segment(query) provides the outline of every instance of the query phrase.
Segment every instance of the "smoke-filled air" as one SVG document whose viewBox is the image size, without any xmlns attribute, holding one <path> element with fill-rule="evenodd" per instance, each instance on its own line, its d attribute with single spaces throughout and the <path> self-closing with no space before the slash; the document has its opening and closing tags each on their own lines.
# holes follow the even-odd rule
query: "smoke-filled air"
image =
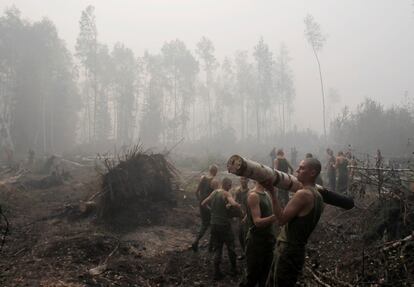
<svg viewBox="0 0 414 287">
<path fill-rule="evenodd" d="M 262 287 L 293 286 L 414 286 L 414 0 L 287 1 L 215 0 L 88 0 L 1 0 L 0 5 L 0 286 L 257 286 Z"/>
</svg>

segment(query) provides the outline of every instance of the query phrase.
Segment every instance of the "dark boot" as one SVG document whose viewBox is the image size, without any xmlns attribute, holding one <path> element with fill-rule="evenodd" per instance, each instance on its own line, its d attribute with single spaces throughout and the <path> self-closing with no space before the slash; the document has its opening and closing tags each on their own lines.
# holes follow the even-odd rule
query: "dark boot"
<svg viewBox="0 0 414 287">
<path fill-rule="evenodd" d="M 215 267 L 214 276 L 214 280 L 217 281 L 222 279 L 226 276 L 220 271 L 219 267 Z"/>
<path fill-rule="evenodd" d="M 191 249 L 195 252 L 199 251 L 198 250 L 198 241 L 196 241 L 191 245 Z"/>
<path fill-rule="evenodd" d="M 238 273 L 238 270 L 236 266 L 237 265 L 232 265 L 231 269 L 230 274 L 232 277 L 236 276 L 240 273 Z"/>
</svg>

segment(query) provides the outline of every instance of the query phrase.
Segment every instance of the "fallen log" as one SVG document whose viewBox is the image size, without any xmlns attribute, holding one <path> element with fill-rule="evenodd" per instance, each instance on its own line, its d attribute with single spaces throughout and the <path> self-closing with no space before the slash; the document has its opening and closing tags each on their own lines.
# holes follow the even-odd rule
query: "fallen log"
<svg viewBox="0 0 414 287">
<path fill-rule="evenodd" d="M 246 159 L 238 155 L 232 155 L 227 162 L 227 168 L 230 173 L 240 176 L 243 176 L 260 182 L 265 188 L 270 189 L 274 187 L 280 188 L 294 192 L 300 189 L 302 185 L 295 176 L 275 170 L 269 167 L 248 159 Z M 324 187 L 316 185 L 317 189 L 321 194 L 325 203 L 335 206 L 343 208 L 348 210 L 354 208 L 354 201 L 352 198 L 330 191 Z"/>
</svg>

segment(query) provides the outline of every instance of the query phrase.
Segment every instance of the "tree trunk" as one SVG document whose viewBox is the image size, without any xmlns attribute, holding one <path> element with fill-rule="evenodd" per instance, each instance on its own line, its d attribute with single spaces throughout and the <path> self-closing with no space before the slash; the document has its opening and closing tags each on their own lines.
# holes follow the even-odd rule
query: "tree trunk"
<svg viewBox="0 0 414 287">
<path fill-rule="evenodd" d="M 259 105 L 256 101 L 256 127 L 257 141 L 260 142 L 260 129 L 259 112 Z"/>
<path fill-rule="evenodd" d="M 211 139 L 212 135 L 212 125 L 211 112 L 211 108 L 210 93 L 209 88 L 207 88 L 207 92 L 208 108 L 208 121 L 209 129 L 208 138 Z"/>
<path fill-rule="evenodd" d="M 245 138 L 245 107 L 244 98 L 242 98 L 241 107 L 241 140 L 244 140 Z"/>
<path fill-rule="evenodd" d="M 321 88 L 322 99 L 323 115 L 323 123 L 324 133 L 324 137 L 325 143 L 327 139 L 326 126 L 326 119 L 325 102 L 324 87 L 323 83 L 323 79 L 322 75 L 320 62 L 318 56 L 314 47 L 313 46 L 313 51 L 316 59 L 317 61 L 319 71 Z"/>
</svg>

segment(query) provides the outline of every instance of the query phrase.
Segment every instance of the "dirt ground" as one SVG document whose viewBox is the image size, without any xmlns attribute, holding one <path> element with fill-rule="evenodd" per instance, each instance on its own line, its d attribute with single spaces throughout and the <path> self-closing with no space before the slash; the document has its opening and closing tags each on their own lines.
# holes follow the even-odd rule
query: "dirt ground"
<svg viewBox="0 0 414 287">
<path fill-rule="evenodd" d="M 100 183 L 99 176 L 93 168 L 84 167 L 72 172 L 72 179 L 59 186 L 43 189 L 24 189 L 8 184 L 0 184 L 0 203 L 11 224 L 10 231 L 0 255 L 0 286 L 237 286 L 243 274 L 235 277 L 228 275 L 220 282 L 213 282 L 212 277 L 212 255 L 207 252 L 207 238 L 202 242 L 199 252 L 195 253 L 189 248 L 197 231 L 199 224 L 197 205 L 193 193 L 199 175 L 195 172 L 183 172 L 183 189 L 177 192 L 177 206 L 167 209 L 161 220 L 154 221 L 150 214 L 140 213 L 142 225 L 134 227 L 123 233 L 117 232 L 100 223 L 93 214 L 86 216 L 78 211 L 80 201 L 85 201 L 99 189 Z M 364 207 L 345 212 L 328 206 L 309 244 L 309 250 L 304 275 L 299 286 L 322 286 L 318 279 L 327 282 L 325 286 L 378 286 L 375 281 L 365 284 L 362 280 L 355 284 L 355 275 L 360 273 L 365 280 L 375 262 L 366 262 L 361 266 L 359 257 L 372 251 L 374 245 L 367 247 L 361 243 L 361 218 L 364 214 Z M 384 286 L 410 286 L 409 279 L 404 278 L 404 282 Z M 223 261 L 223 271 L 230 269 L 226 257 Z M 243 262 L 239 261 L 239 267 L 243 270 Z"/>
</svg>

